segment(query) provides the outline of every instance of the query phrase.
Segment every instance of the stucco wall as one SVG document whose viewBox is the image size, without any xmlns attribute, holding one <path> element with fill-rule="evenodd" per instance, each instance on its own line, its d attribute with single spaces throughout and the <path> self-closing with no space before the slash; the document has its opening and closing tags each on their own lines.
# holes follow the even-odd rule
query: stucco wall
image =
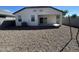
<svg viewBox="0 0 79 59">
<path fill-rule="evenodd" d="M 27 22 L 27 24 L 33 26 L 31 25 L 36 26 L 38 25 L 38 20 L 37 16 L 39 15 L 62 15 L 62 12 L 60 12 L 56 10 L 54 10 L 50 8 L 34 8 L 30 9 L 26 9 L 19 12 L 15 14 L 16 16 L 16 24 L 17 26 L 21 26 L 21 23 L 24 22 Z M 31 22 L 31 15 L 35 15 L 36 19 L 35 17 L 35 22 Z M 18 21 L 18 15 L 21 15 L 22 21 L 22 22 L 19 22 Z M 55 16 L 53 16 L 54 18 L 51 19 L 53 19 L 52 22 L 52 23 L 56 22 Z M 53 17 L 51 16 L 50 16 L 50 18 Z M 47 21 L 50 22 L 52 21 Z M 34 12 L 34 10 L 35 10 L 35 11 Z M 42 11 L 41 12 L 41 10 L 42 10 Z M 61 16 L 61 17 L 62 17 L 63 16 Z M 62 20 L 62 19 L 61 18 L 61 20 Z"/>
<path fill-rule="evenodd" d="M 47 18 L 48 16 L 48 21 L 47 19 L 48 24 L 52 24 L 52 26 L 55 22 L 56 24 L 56 15 L 48 15 Z"/>
</svg>

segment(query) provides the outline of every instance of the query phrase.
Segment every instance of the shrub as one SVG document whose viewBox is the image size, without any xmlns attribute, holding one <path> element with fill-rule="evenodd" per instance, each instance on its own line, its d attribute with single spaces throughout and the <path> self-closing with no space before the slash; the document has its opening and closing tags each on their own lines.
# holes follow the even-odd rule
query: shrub
<svg viewBox="0 0 79 59">
<path fill-rule="evenodd" d="M 78 15 L 74 14 L 70 17 L 75 18 L 77 18 L 77 16 Z"/>
</svg>

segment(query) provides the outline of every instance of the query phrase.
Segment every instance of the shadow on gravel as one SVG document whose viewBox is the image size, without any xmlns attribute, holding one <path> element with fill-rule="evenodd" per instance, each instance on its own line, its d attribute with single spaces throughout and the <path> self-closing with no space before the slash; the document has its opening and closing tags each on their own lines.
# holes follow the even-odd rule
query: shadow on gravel
<svg viewBox="0 0 79 59">
<path fill-rule="evenodd" d="M 6 27 L 0 26 L 0 30 L 38 30 L 51 29 L 58 29 L 59 27 L 47 26 L 32 26 L 22 27 L 10 26 L 4 26 Z"/>
<path fill-rule="evenodd" d="M 62 24 L 65 26 L 70 26 L 74 28 L 79 28 L 78 24 L 77 26 L 70 25 Z"/>
<path fill-rule="evenodd" d="M 18 27 L 15 25 L 15 21 L 14 20 L 13 21 L 11 20 L 11 21 L 9 20 L 9 21 L 4 21 L 0 27 L 0 30 L 43 30 L 43 29 L 55 29 L 60 27 L 53 27 L 53 26 L 27 26 L 27 25 L 26 26 L 20 26 L 20 27 Z M 24 24 L 25 25 L 25 24 Z"/>
</svg>

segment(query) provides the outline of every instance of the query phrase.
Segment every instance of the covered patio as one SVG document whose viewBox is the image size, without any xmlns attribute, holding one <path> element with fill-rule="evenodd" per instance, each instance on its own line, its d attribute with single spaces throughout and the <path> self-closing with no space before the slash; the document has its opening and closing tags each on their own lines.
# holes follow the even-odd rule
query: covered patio
<svg viewBox="0 0 79 59">
<path fill-rule="evenodd" d="M 52 15 L 49 14 L 47 15 L 38 15 L 38 25 L 41 26 L 52 26 L 54 24 L 60 24 L 60 16 L 58 15 L 54 15 L 50 14 Z"/>
</svg>

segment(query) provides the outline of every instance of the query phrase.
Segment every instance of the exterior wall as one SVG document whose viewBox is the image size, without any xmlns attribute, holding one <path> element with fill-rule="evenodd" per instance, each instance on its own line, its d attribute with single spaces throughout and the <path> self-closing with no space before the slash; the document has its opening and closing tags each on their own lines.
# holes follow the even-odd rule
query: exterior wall
<svg viewBox="0 0 79 59">
<path fill-rule="evenodd" d="M 17 26 L 21 26 L 21 24 L 22 22 L 27 22 L 27 24 L 32 26 L 37 26 L 39 22 L 39 20 L 38 20 L 38 15 L 61 15 L 61 17 L 62 17 L 62 12 L 60 12 L 51 8 L 33 8 L 31 9 L 30 7 L 29 9 L 25 9 L 15 14 L 16 15 L 16 24 Z M 48 23 L 54 23 L 55 22 L 56 23 L 57 20 L 56 20 L 56 16 L 48 16 L 49 17 L 49 20 Z M 35 15 L 35 22 L 31 22 L 31 15 Z M 22 18 L 22 22 L 18 22 L 18 15 L 21 15 Z M 61 20 L 62 20 L 62 18 L 61 19 L 60 22 L 62 23 Z M 50 20 L 51 19 L 51 20 Z M 52 19 L 53 19 L 53 20 Z M 52 20 L 52 21 L 51 20 Z"/>
<path fill-rule="evenodd" d="M 56 20 L 59 21 L 59 24 L 62 25 L 63 15 L 61 13 L 60 17 L 61 18 Z"/>
<path fill-rule="evenodd" d="M 48 18 L 47 22 L 49 22 L 47 23 L 52 25 L 56 23 L 56 15 L 49 15 Z"/>
</svg>

